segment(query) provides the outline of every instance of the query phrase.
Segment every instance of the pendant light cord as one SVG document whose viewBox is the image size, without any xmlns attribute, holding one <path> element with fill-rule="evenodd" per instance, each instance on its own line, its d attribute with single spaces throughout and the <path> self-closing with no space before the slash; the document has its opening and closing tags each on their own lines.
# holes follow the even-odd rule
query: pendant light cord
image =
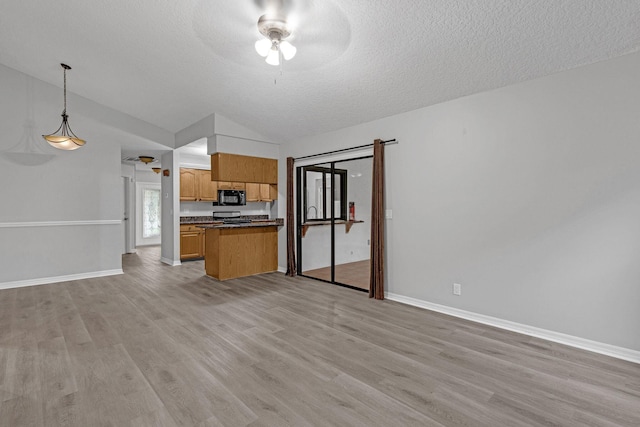
<svg viewBox="0 0 640 427">
<path fill-rule="evenodd" d="M 64 92 L 64 102 L 63 115 L 66 115 L 67 95 L 66 82 L 66 71 L 67 71 L 66 67 L 63 66 L 64 72 L 63 70 Z"/>
</svg>

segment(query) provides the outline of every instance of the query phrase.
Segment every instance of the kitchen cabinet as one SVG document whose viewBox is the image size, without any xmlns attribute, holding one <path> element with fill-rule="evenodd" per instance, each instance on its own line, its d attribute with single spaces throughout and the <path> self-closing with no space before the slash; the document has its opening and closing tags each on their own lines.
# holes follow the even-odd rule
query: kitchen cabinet
<svg viewBox="0 0 640 427">
<path fill-rule="evenodd" d="M 247 202 L 252 202 L 267 201 L 271 202 L 277 199 L 277 187 L 276 185 L 257 183 L 246 183 L 246 198 Z"/>
<path fill-rule="evenodd" d="M 194 225 L 180 225 L 180 256 L 181 260 L 204 258 L 205 238 L 205 234 L 204 230 Z"/>
<path fill-rule="evenodd" d="M 180 168 L 180 201 L 196 201 L 197 199 L 196 169 Z"/>
<path fill-rule="evenodd" d="M 211 173 L 209 170 L 205 170 L 186 168 L 180 168 L 180 201 L 217 201 L 217 191 L 218 187 L 216 182 L 211 181 Z"/>
<path fill-rule="evenodd" d="M 212 174 L 212 179 L 218 181 L 222 181 L 254 183 L 277 184 L 277 159 L 272 159 L 223 153 L 216 153 L 211 156 Z"/>
<path fill-rule="evenodd" d="M 221 190 L 246 190 L 246 186 L 244 182 L 234 182 L 218 181 L 217 184 L 217 188 Z"/>
<path fill-rule="evenodd" d="M 270 184 L 278 184 L 278 167 L 276 159 L 271 159 L 263 158 L 262 161 L 263 178 L 262 182 Z"/>
<path fill-rule="evenodd" d="M 217 201 L 217 192 L 218 186 L 216 181 L 211 181 L 211 172 L 208 170 L 197 170 L 198 193 L 199 201 Z"/>
<path fill-rule="evenodd" d="M 264 227 L 250 227 L 211 229 L 206 229 L 206 245 L 205 268 L 206 274 L 220 280 L 224 280 L 268 272 L 276 271 L 278 255 L 278 234 L 276 226 L 268 226 Z"/>
</svg>

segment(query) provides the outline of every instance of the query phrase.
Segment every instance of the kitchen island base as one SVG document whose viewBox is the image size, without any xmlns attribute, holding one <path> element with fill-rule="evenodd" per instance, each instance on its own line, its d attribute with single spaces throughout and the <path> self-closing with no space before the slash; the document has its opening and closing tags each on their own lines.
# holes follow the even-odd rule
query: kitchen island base
<svg viewBox="0 0 640 427">
<path fill-rule="evenodd" d="M 272 226 L 260 227 L 216 228 L 207 228 L 205 239 L 205 266 L 206 274 L 219 280 L 225 280 L 268 272 L 277 271 L 278 243 L 277 226 Z"/>
</svg>

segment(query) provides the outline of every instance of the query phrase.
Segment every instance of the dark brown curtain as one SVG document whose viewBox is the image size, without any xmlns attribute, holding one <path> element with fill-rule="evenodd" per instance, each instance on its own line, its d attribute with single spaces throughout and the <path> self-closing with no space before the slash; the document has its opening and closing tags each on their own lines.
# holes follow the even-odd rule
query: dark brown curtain
<svg viewBox="0 0 640 427">
<path fill-rule="evenodd" d="M 296 276 L 295 245 L 295 231 L 294 208 L 294 158 L 288 156 L 287 161 L 287 185 L 286 198 L 287 196 L 286 213 L 287 239 L 287 270 L 286 275 L 291 276 Z"/>
<path fill-rule="evenodd" d="M 370 284 L 369 296 L 380 300 L 384 299 L 384 210 L 384 145 L 380 139 L 376 139 L 374 143 L 373 168 L 372 190 L 371 251 L 371 261 Z"/>
</svg>

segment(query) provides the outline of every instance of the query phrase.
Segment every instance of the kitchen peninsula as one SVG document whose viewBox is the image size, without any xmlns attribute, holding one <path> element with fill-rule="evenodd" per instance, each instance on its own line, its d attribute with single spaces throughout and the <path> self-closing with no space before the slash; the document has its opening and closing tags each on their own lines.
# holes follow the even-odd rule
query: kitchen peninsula
<svg viewBox="0 0 640 427">
<path fill-rule="evenodd" d="M 221 222 L 199 225 L 199 227 L 205 230 L 205 268 L 206 274 L 219 280 L 226 280 L 234 278 L 275 271 L 277 270 L 278 244 L 278 238 L 277 231 L 279 226 L 283 226 L 283 218 L 272 220 L 254 220 L 245 223 L 227 224 Z"/>
<path fill-rule="evenodd" d="M 180 226 L 181 230 L 180 245 L 181 260 L 200 259 L 204 258 L 206 274 L 218 280 L 224 280 L 268 272 L 277 271 L 278 241 L 278 227 L 283 225 L 284 219 L 268 219 L 278 209 L 272 204 L 277 203 L 278 159 L 217 152 L 209 157 L 211 170 L 180 166 L 180 189 L 181 213 L 193 210 L 199 213 L 205 209 L 211 209 L 211 203 L 199 206 L 203 202 L 213 202 L 213 216 L 181 217 Z"/>
</svg>

